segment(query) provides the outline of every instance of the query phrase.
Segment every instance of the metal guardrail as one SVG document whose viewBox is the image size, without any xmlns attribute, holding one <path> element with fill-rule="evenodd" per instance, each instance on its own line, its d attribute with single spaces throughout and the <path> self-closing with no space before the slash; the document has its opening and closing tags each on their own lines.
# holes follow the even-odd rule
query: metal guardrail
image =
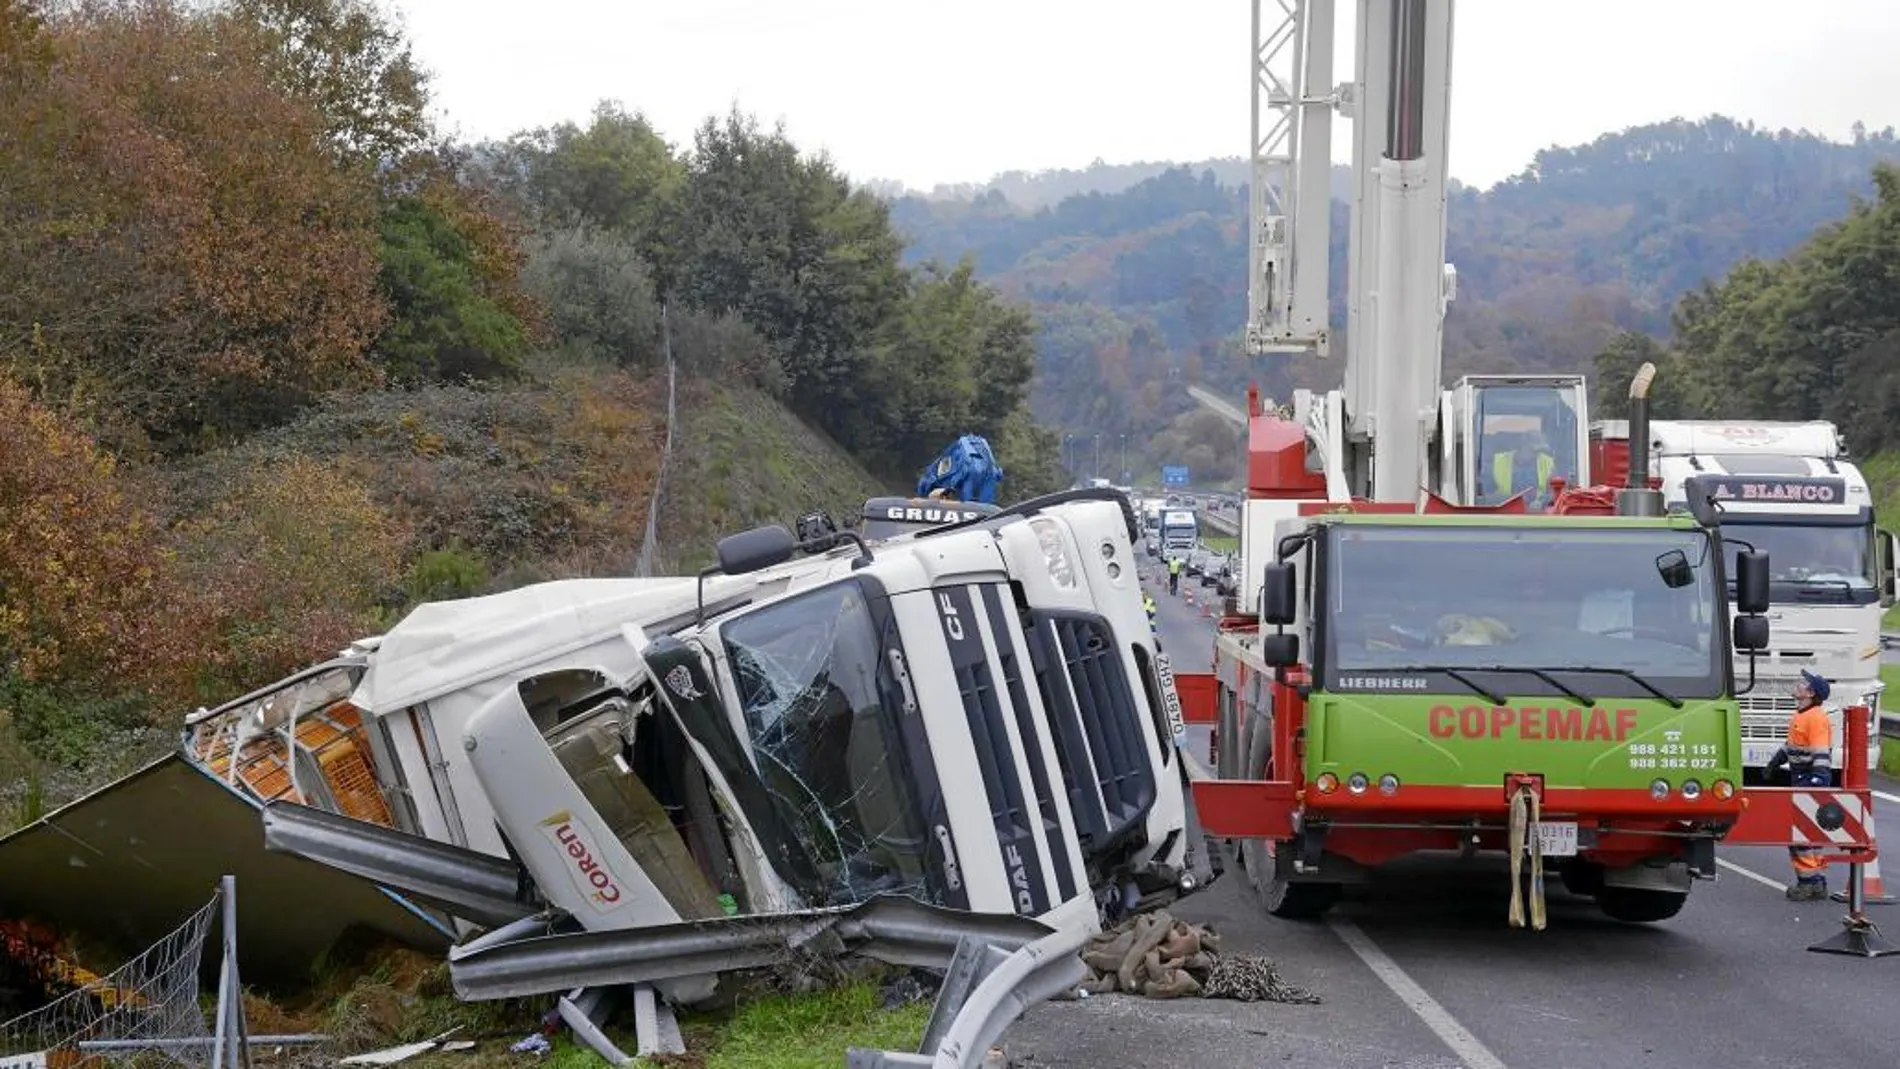
<svg viewBox="0 0 1900 1069">
<path fill-rule="evenodd" d="M 891 964 L 947 971 L 923 1042 L 917 1052 L 849 1050 L 845 1060 L 854 1069 L 931 1066 L 935 1069 L 976 1069 L 1003 1032 L 1026 1008 L 1073 987 L 1089 975 L 1078 954 L 1094 931 L 1076 924 L 1058 930 L 1030 918 L 944 909 L 899 896 L 884 896 L 850 907 L 709 919 L 604 931 L 559 931 L 571 923 L 553 913 L 520 919 L 449 951 L 450 981 L 458 998 L 474 1001 L 522 997 L 568 990 L 585 1002 L 592 990 L 624 986 L 638 987 L 790 962 L 802 954 L 829 958 L 854 953 Z M 606 1057 L 625 1065 L 626 1057 L 594 1029 L 584 1037 Z M 575 1004 L 576 1019 L 590 1019 L 588 1006 Z"/>
</svg>

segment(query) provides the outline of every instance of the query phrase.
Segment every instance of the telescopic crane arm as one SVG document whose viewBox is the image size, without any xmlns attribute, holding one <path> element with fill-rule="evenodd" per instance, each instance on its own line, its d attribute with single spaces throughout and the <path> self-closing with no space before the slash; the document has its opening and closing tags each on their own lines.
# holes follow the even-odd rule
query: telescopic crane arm
<svg viewBox="0 0 1900 1069">
<path fill-rule="evenodd" d="M 1294 406 L 1328 478 L 1329 495 L 1408 501 L 1432 483 L 1430 453 L 1439 406 L 1443 317 L 1453 275 L 1444 260 L 1452 0 L 1358 0 L 1355 80 L 1331 88 L 1335 0 L 1255 0 L 1253 240 L 1248 339 L 1252 351 L 1330 353 L 1326 288 L 1329 271 L 1331 118 L 1334 110 L 1354 120 L 1347 305 L 1348 352 L 1341 390 L 1323 397 L 1296 393 Z M 1282 16 L 1276 24 L 1262 18 L 1276 9 Z"/>
</svg>

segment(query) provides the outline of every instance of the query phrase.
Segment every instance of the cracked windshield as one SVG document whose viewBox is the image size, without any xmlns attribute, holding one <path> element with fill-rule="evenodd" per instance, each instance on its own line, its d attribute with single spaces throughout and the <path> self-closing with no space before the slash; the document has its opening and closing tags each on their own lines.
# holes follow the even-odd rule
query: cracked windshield
<svg viewBox="0 0 1900 1069">
<path fill-rule="evenodd" d="M 1712 619 L 1714 564 L 1702 536 L 1678 532 L 1518 531 L 1462 527 L 1431 530 L 1340 529 L 1330 549 L 1334 603 L 1325 624 L 1333 672 L 1438 667 L 1469 670 L 1490 667 L 1554 669 L 1575 666 L 1633 672 L 1678 694 L 1713 694 L 1720 680 Z M 1596 671 L 1586 684 L 1595 694 L 1647 695 L 1640 683 Z M 1562 693 L 1550 681 L 1512 675 L 1512 693 Z"/>
<path fill-rule="evenodd" d="M 771 798 L 835 892 L 826 904 L 848 904 L 881 894 L 904 894 L 927 900 L 924 834 L 894 717 L 886 710 L 880 672 L 883 650 L 880 635 L 895 645 L 896 623 L 879 626 L 859 585 L 845 582 L 803 595 L 729 623 L 722 631 L 725 648 L 733 666 L 747 729 Z"/>
</svg>

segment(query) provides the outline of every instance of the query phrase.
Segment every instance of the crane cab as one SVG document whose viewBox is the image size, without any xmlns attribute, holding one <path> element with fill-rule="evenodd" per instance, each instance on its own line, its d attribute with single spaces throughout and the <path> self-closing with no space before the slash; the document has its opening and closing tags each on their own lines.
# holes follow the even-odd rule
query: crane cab
<svg viewBox="0 0 1900 1069">
<path fill-rule="evenodd" d="M 1531 489 L 1527 505 L 1533 511 L 1546 511 L 1554 499 L 1549 480 L 1560 477 L 1569 486 L 1591 486 L 1588 403 L 1585 377 L 1578 375 L 1537 375 L 1501 376 L 1467 375 L 1442 394 L 1437 458 L 1439 495 L 1464 507 L 1498 506 Z"/>
</svg>

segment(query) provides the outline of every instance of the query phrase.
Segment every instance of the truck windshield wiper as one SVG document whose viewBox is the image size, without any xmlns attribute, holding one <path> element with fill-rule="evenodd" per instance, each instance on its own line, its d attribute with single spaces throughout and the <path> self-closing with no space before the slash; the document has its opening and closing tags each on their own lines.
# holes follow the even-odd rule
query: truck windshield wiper
<svg viewBox="0 0 1900 1069">
<path fill-rule="evenodd" d="M 1620 675 L 1634 682 L 1674 708 L 1681 708 L 1684 704 L 1682 700 L 1655 685 L 1634 671 L 1626 668 L 1611 667 L 1553 666 L 1543 671 L 1606 674 Z"/>
<path fill-rule="evenodd" d="M 1503 705 L 1508 703 L 1506 697 L 1485 687 L 1473 680 L 1458 668 L 1444 665 L 1425 665 L 1421 666 L 1408 666 L 1413 670 L 1427 672 L 1440 672 L 1463 684 L 1479 695 L 1486 698 L 1492 705 Z M 1488 669 L 1467 669 L 1471 671 L 1479 671 Z"/>
<path fill-rule="evenodd" d="M 1485 666 L 1474 670 L 1503 673 L 1508 672 L 1519 672 L 1533 675 L 1586 707 L 1594 707 L 1595 699 L 1565 684 L 1544 668 L 1521 666 L 1498 666 Z"/>
</svg>

